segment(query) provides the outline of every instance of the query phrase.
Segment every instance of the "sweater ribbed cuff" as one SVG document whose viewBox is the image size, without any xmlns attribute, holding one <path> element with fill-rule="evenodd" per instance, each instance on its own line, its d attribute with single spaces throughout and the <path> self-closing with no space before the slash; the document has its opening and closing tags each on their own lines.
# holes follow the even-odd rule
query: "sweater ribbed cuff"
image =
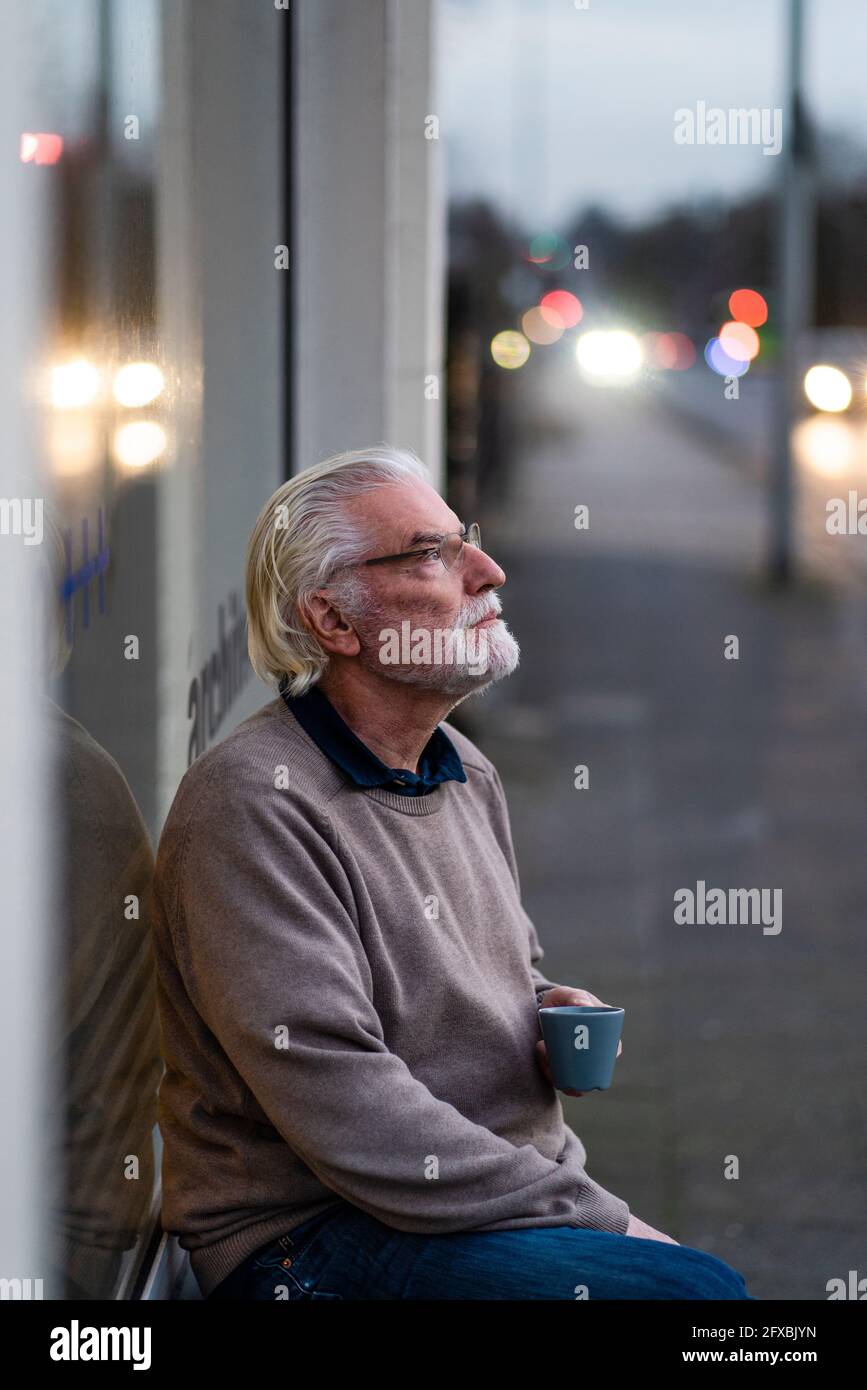
<svg viewBox="0 0 867 1390">
<path fill-rule="evenodd" d="M 571 1223 L 577 1228 L 595 1229 L 625 1236 L 630 1218 L 630 1210 L 626 1202 L 609 1192 L 598 1184 L 585 1173 L 581 1182 L 577 1199 L 582 1214 Z"/>
</svg>

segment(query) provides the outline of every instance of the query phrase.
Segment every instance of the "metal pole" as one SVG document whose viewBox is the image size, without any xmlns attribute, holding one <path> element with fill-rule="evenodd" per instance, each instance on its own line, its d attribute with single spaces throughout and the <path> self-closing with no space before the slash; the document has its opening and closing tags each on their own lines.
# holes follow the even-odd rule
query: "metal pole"
<svg viewBox="0 0 867 1390">
<path fill-rule="evenodd" d="M 770 496 L 770 578 L 775 584 L 787 585 L 794 576 L 792 521 L 794 506 L 794 484 L 791 445 L 792 428 L 800 410 L 800 366 L 799 347 L 813 316 L 814 243 L 815 236 L 812 179 L 812 146 L 802 96 L 804 0 L 789 0 L 786 74 L 787 86 L 784 109 L 782 171 L 778 213 L 777 250 L 778 304 L 781 351 L 775 414 L 773 460 Z"/>
</svg>

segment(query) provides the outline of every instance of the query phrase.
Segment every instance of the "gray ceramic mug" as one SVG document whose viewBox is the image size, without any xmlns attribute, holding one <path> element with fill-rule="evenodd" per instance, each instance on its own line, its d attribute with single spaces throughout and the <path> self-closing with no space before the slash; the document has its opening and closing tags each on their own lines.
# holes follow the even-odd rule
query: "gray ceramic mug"
<svg viewBox="0 0 867 1390">
<path fill-rule="evenodd" d="M 625 1014 L 624 1008 L 608 1006 L 585 1006 L 567 1005 L 539 1009 L 539 1017 L 555 1087 L 559 1090 L 589 1091 L 610 1088 Z"/>
</svg>

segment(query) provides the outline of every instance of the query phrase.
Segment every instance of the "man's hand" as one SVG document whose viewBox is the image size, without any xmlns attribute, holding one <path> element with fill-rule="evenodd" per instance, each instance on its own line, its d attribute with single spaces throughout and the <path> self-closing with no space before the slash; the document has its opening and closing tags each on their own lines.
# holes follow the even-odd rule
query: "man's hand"
<svg viewBox="0 0 867 1390">
<path fill-rule="evenodd" d="M 625 1235 L 679 1245 L 679 1243 L 672 1238 L 648 1225 L 630 1213 L 628 1226 Z"/>
<path fill-rule="evenodd" d="M 588 1006 L 593 1005 L 611 1008 L 588 991 L 562 986 L 556 986 L 543 995 L 539 1007 L 574 1006 Z M 536 1044 L 537 1059 L 544 1074 L 550 1083 L 554 1084 L 544 1040 L 540 1039 Z M 579 1097 L 588 1093 L 567 1089 L 562 1094 Z M 622 1042 L 618 1042 L 617 1057 L 622 1053 Z"/>
</svg>

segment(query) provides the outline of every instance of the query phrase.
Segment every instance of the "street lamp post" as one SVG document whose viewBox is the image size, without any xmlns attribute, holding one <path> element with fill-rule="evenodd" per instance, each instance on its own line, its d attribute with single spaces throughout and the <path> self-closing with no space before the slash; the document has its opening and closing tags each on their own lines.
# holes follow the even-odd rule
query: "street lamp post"
<svg viewBox="0 0 867 1390">
<path fill-rule="evenodd" d="M 776 400 L 770 502 L 770 577 L 773 583 L 786 586 L 794 576 L 792 521 L 794 505 L 794 483 L 791 444 L 792 428 L 800 407 L 799 345 L 813 314 L 814 247 L 815 227 L 811 140 L 802 95 L 804 0 L 789 0 L 782 177 L 778 207 L 777 250 L 778 308 L 780 331 L 780 370 Z"/>
</svg>

